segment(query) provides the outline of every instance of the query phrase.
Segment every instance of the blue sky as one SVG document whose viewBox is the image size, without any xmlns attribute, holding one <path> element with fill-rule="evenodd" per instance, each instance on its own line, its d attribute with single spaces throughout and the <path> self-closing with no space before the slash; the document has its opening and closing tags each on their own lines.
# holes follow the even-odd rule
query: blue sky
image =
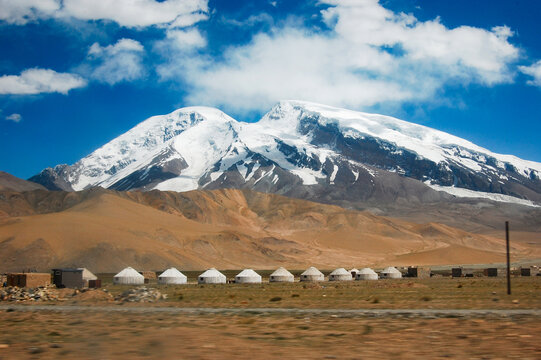
<svg viewBox="0 0 541 360">
<path fill-rule="evenodd" d="M 255 121 L 280 99 L 300 99 L 369 112 L 377 112 L 436 128 L 467 139 L 494 152 L 512 154 L 530 160 L 541 161 L 541 46 L 538 23 L 541 16 L 541 1 L 455 0 L 451 1 L 413 0 L 232 1 L 228 0 L 30 0 L 20 1 L 0 0 L 0 169 L 26 179 L 46 167 L 64 163 L 71 164 L 150 116 L 168 113 L 179 107 L 195 105 L 216 106 L 240 121 Z"/>
</svg>

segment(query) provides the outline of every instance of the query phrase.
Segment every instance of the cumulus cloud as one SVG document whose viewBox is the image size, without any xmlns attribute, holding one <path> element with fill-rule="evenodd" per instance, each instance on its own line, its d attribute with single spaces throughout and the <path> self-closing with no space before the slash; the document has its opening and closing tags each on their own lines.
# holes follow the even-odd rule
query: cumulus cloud
<svg viewBox="0 0 541 360">
<path fill-rule="evenodd" d="M 197 48 L 205 47 L 207 43 L 206 40 L 197 29 L 193 28 L 186 30 L 180 30 L 176 29 L 172 30 L 168 30 L 166 34 L 165 46 L 176 49 L 183 50 L 187 50 Z"/>
<path fill-rule="evenodd" d="M 147 0 L 35 0 L 0 0 L 0 20 L 19 25 L 38 19 L 71 17 L 82 20 L 100 20 L 113 21 L 122 26 L 131 27 L 144 27 L 158 25 L 174 24 L 174 26 L 189 26 L 207 18 L 208 7 L 207 0 L 167 0 L 163 1 Z"/>
<path fill-rule="evenodd" d="M 14 113 L 10 115 L 5 117 L 5 120 L 10 121 L 14 121 L 12 122 L 18 123 L 22 120 L 22 116 L 21 115 L 17 113 Z"/>
<path fill-rule="evenodd" d="M 142 78 L 145 74 L 143 63 L 144 48 L 138 41 L 123 38 L 119 40 L 116 44 L 105 46 L 95 43 L 91 46 L 88 52 L 88 62 L 80 67 L 79 71 L 94 80 L 106 83 L 112 85 L 121 82 L 133 81 Z"/>
<path fill-rule="evenodd" d="M 381 6 L 377 0 L 326 0 L 330 7 L 322 12 L 322 17 L 331 31 L 317 33 L 295 25 L 275 28 L 267 34 L 259 34 L 247 45 L 229 47 L 222 56 L 224 60 L 184 57 L 159 68 L 159 73 L 164 77 L 174 79 L 178 76 L 190 84 L 192 91 L 188 96 L 188 102 L 210 104 L 248 111 L 265 109 L 282 98 L 304 99 L 342 106 L 357 108 L 388 102 L 399 102 L 431 99 L 447 84 L 464 84 L 476 83 L 488 86 L 512 81 L 511 64 L 518 59 L 519 51 L 508 40 L 513 34 L 509 27 L 501 26 L 488 30 L 466 26 L 447 28 L 438 20 L 420 21 L 411 15 L 393 12 Z"/>
<path fill-rule="evenodd" d="M 59 73 L 49 69 L 44 69 L 34 68 L 25 70 L 19 75 L 5 75 L 0 77 L 0 94 L 26 95 L 44 93 L 56 93 L 67 94 L 70 90 L 86 86 L 86 81 L 78 75 L 67 73 Z"/>
<path fill-rule="evenodd" d="M 540 60 L 530 66 L 519 66 L 519 70 L 523 73 L 532 77 L 533 77 L 533 79 L 526 82 L 530 85 L 541 87 L 541 60 Z"/>
<path fill-rule="evenodd" d="M 0 0 L 0 20 L 13 24 L 22 25 L 40 18 L 48 18 L 54 15 L 60 8 L 60 1 L 56 0 Z"/>
</svg>

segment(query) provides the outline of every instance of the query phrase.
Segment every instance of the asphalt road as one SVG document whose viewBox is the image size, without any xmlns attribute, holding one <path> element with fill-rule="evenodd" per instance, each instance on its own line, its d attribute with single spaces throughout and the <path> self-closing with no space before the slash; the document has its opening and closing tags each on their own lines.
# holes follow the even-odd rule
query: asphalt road
<svg viewBox="0 0 541 360">
<path fill-rule="evenodd" d="M 541 309 L 309 309 L 287 308 L 188 308 L 174 307 L 117 305 L 103 306 L 59 305 L 31 305 L 9 304 L 0 304 L 0 311 L 45 312 L 106 312 L 143 314 L 185 314 L 190 315 L 219 314 L 242 315 L 298 315 L 350 317 L 412 317 L 431 318 L 454 317 L 462 318 L 483 317 L 503 317 L 528 316 L 541 317 Z"/>
</svg>

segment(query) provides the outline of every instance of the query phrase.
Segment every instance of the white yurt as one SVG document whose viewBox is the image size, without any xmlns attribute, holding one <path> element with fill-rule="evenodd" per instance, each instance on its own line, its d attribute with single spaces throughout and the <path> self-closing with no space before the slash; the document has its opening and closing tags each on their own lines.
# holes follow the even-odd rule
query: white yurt
<svg viewBox="0 0 541 360">
<path fill-rule="evenodd" d="M 212 268 L 207 270 L 203 273 L 198 276 L 198 283 L 201 284 L 215 284 L 226 283 L 226 276 L 224 275 L 214 268 Z"/>
<path fill-rule="evenodd" d="M 357 274 L 359 271 L 358 269 L 354 268 L 350 270 L 349 269 L 350 275 L 351 273 L 353 279 L 355 279 Z"/>
<path fill-rule="evenodd" d="M 92 273 L 92 272 L 85 268 L 79 268 L 82 270 L 82 274 L 83 280 L 85 283 L 87 287 L 88 285 L 88 281 L 91 280 L 96 280 L 98 279 L 97 276 Z"/>
<path fill-rule="evenodd" d="M 166 270 L 161 274 L 158 277 L 158 283 L 161 284 L 186 284 L 187 282 L 187 277 L 183 274 L 177 269 L 173 267 Z"/>
<path fill-rule="evenodd" d="M 317 268 L 313 267 L 310 267 L 300 275 L 300 281 L 310 281 L 315 282 L 320 281 L 324 281 L 324 274 L 320 272 Z"/>
<path fill-rule="evenodd" d="M 122 284 L 137 285 L 144 284 L 144 276 L 131 267 L 127 267 L 113 277 L 113 284 Z"/>
<path fill-rule="evenodd" d="M 378 280 L 378 275 L 375 271 L 370 268 L 364 268 L 359 271 L 358 271 L 356 276 L 356 280 Z"/>
<path fill-rule="evenodd" d="M 392 267 L 387 267 L 383 270 L 382 270 L 380 274 L 381 278 L 386 278 L 395 279 L 402 278 L 402 276 L 401 272 L 394 267 L 390 266 Z"/>
<path fill-rule="evenodd" d="M 244 269 L 244 270 L 235 276 L 235 283 L 261 283 L 262 279 L 262 277 L 253 270 L 251 269 Z"/>
<path fill-rule="evenodd" d="M 284 268 L 280 267 L 272 273 L 269 277 L 269 282 L 294 282 L 294 275 Z"/>
<path fill-rule="evenodd" d="M 329 281 L 350 281 L 353 279 L 351 273 L 345 269 L 343 268 L 339 268 L 332 271 L 329 275 Z"/>
</svg>

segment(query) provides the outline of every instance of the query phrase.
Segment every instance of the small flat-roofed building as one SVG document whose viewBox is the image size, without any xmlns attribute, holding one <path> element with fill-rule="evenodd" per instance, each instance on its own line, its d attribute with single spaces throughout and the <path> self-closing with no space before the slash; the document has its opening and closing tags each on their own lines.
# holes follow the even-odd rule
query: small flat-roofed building
<svg viewBox="0 0 541 360">
<path fill-rule="evenodd" d="M 85 282 L 83 278 L 83 268 L 58 268 L 56 269 L 52 269 L 53 277 L 53 284 L 58 288 L 81 288 L 85 287 Z"/>
<path fill-rule="evenodd" d="M 496 277 L 500 276 L 501 271 L 497 268 L 485 268 L 483 272 L 484 275 L 490 277 Z"/>
<path fill-rule="evenodd" d="M 156 272 L 152 271 L 141 271 L 139 272 L 144 278 L 144 282 L 148 284 L 151 281 L 153 281 L 157 279 Z"/>
<path fill-rule="evenodd" d="M 461 268 L 452 268 L 451 273 L 451 274 L 453 278 L 458 277 L 462 277 L 463 275 L 463 269 Z"/>
<path fill-rule="evenodd" d="M 421 279 L 430 278 L 431 274 L 431 269 L 427 267 L 408 267 L 407 272 L 407 277 L 413 277 Z"/>
<path fill-rule="evenodd" d="M 535 266 L 531 266 L 529 267 L 521 267 L 520 272 L 521 276 L 538 276 L 540 272 L 539 271 L 539 267 Z"/>
<path fill-rule="evenodd" d="M 47 273 L 8 273 L 7 276 L 7 286 L 24 287 L 30 288 L 43 287 L 51 284 L 51 274 Z"/>
</svg>

